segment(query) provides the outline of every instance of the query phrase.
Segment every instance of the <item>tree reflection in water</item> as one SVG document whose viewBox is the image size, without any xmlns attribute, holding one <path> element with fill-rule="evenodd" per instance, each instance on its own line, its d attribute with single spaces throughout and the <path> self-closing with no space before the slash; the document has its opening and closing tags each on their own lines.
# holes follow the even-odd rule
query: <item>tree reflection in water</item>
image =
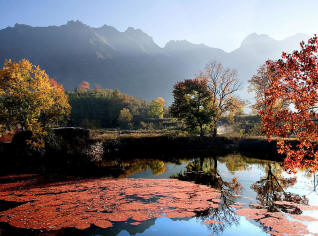
<svg viewBox="0 0 318 236">
<path fill-rule="evenodd" d="M 255 182 L 251 187 L 257 194 L 258 204 L 250 204 L 250 208 L 254 210 L 254 217 L 253 219 L 260 223 L 264 231 L 272 233 L 273 230 L 276 234 L 283 235 L 293 233 L 299 235 L 310 233 L 308 230 L 306 225 L 296 221 L 290 221 L 287 216 L 300 220 L 308 220 L 308 216 L 301 216 L 303 207 L 308 205 L 309 201 L 307 197 L 285 191 L 288 187 L 292 187 L 296 182 L 296 177 L 286 178 L 283 176 L 283 172 L 278 163 L 268 163 L 265 167 L 266 176 Z M 244 214 L 244 209 L 240 212 Z M 309 221 L 313 219 L 309 217 Z"/>
<path fill-rule="evenodd" d="M 292 186 L 296 183 L 296 177 L 288 178 L 283 177 L 281 167 L 280 169 L 279 163 L 268 163 L 265 167 L 266 176 L 254 183 L 251 187 L 257 194 L 257 199 L 262 208 L 266 209 L 270 212 L 277 212 L 281 210 L 286 213 L 296 214 L 300 214 L 303 212 L 296 206 L 299 204 L 308 205 L 308 200 L 305 196 L 301 196 L 297 194 L 286 192 L 285 189 Z M 286 205 L 282 204 L 276 204 L 277 201 L 284 201 L 288 202 L 297 203 L 294 205 L 290 204 Z"/>
<path fill-rule="evenodd" d="M 235 199 L 241 191 L 242 187 L 235 177 L 230 181 L 225 181 L 218 172 L 217 165 L 217 157 L 212 158 L 198 158 L 190 162 L 186 167 L 185 171 L 170 177 L 172 178 L 176 178 L 180 180 L 187 181 L 193 181 L 198 184 L 206 185 L 219 190 L 221 194 L 220 198 L 221 200 L 220 204 L 218 208 L 211 208 L 204 211 L 196 212 L 196 216 L 199 217 L 205 221 L 212 220 L 220 223 L 210 224 L 208 226 L 213 232 L 218 233 L 222 232 L 228 227 L 234 224 L 237 225 L 239 224 L 239 216 L 235 212 Z"/>
<path fill-rule="evenodd" d="M 222 157 L 219 158 L 218 161 L 226 165 L 227 169 L 231 174 L 235 174 L 238 171 L 245 171 L 251 168 L 248 162 L 251 160 L 249 159 L 246 158 L 240 154 L 232 154 L 230 155 L 229 155 Z M 255 161 L 253 158 L 252 160 Z"/>
<path fill-rule="evenodd" d="M 131 176 L 131 175 L 145 171 L 149 169 L 151 170 L 153 175 L 158 175 L 162 174 L 166 171 L 165 162 L 160 160 L 140 160 L 136 159 L 138 160 L 128 161 L 105 161 L 102 163 L 102 167 L 107 167 L 107 173 L 112 177 L 119 178 L 123 178 Z"/>
</svg>

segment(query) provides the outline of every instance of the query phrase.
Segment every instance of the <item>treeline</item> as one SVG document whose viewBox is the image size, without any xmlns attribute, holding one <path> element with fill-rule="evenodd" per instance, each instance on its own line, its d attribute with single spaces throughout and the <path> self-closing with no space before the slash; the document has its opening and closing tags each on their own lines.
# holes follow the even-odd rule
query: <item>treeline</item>
<svg viewBox="0 0 318 236">
<path fill-rule="evenodd" d="M 220 121 L 224 128 L 223 132 L 225 133 L 223 134 L 230 134 L 241 137 L 242 136 L 263 136 L 264 134 L 262 127 L 261 120 L 259 115 L 251 115 L 239 114 L 241 115 L 237 115 L 230 119 L 225 117 L 221 118 L 221 120 Z"/>
<path fill-rule="evenodd" d="M 165 102 L 163 98 L 158 98 L 150 102 L 130 96 L 126 94 L 122 94 L 118 89 L 113 90 L 109 89 L 97 89 L 81 88 L 68 93 L 71 109 L 70 125 L 91 128 L 116 128 L 118 127 L 127 129 L 130 128 L 149 128 L 149 126 L 155 126 L 164 116 L 167 117 L 168 113 L 165 107 Z"/>
</svg>

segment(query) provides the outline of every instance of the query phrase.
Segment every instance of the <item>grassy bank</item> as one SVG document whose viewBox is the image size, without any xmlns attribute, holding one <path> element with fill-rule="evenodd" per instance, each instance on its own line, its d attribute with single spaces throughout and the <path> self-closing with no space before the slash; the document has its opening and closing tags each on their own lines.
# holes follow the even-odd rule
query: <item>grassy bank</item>
<svg viewBox="0 0 318 236">
<path fill-rule="evenodd" d="M 208 136 L 206 137 L 192 136 L 174 133 L 130 131 L 124 131 L 112 130 L 108 131 L 96 130 L 74 129 L 71 128 L 67 129 L 58 129 L 48 138 L 45 150 L 38 152 L 33 151 L 27 148 L 23 143 L 23 137 L 16 138 L 11 144 L 0 144 L 1 170 L 28 170 L 53 171 L 80 172 L 93 173 L 100 167 L 100 163 L 104 160 L 131 160 L 140 158 L 159 159 L 169 161 L 177 160 L 179 158 L 184 158 L 216 156 L 222 156 L 233 153 L 241 153 L 246 156 L 264 159 L 275 160 L 281 160 L 276 151 L 276 142 L 275 140 L 270 143 L 263 137 L 254 137 L 244 138 L 220 136 L 214 139 Z"/>
</svg>

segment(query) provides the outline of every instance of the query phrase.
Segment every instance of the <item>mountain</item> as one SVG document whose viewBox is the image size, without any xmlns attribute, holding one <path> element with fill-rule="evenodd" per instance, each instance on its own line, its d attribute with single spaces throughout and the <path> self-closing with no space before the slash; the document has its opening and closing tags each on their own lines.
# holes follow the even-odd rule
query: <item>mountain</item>
<svg viewBox="0 0 318 236">
<path fill-rule="evenodd" d="M 299 42 L 309 36 L 298 34 L 283 40 L 275 40 L 266 35 L 251 34 L 245 38 L 239 48 L 229 53 L 217 48 L 212 48 L 202 44 L 194 44 L 185 40 L 170 41 L 162 48 L 157 45 L 152 38 L 141 30 L 130 27 L 125 31 L 121 32 L 111 26 L 105 25 L 99 28 L 93 28 L 78 21 L 70 21 L 66 24 L 59 26 L 36 27 L 20 24 L 0 30 L 0 61 L 1 65 L 7 59 L 19 60 L 26 57 L 34 64 L 38 64 L 67 89 L 74 89 L 84 80 L 90 82 L 92 86 L 99 84 L 104 88 L 117 88 L 125 93 L 148 100 L 161 96 L 167 99 L 168 103 L 172 101 L 171 92 L 175 83 L 186 78 L 191 78 L 200 72 L 208 62 L 215 60 L 226 66 L 237 70 L 242 84 L 242 89 L 240 93 L 245 99 L 249 96 L 246 92 L 247 82 L 257 69 L 261 65 L 268 59 L 277 59 L 281 54 L 282 50 L 290 51 L 298 48 Z"/>
</svg>

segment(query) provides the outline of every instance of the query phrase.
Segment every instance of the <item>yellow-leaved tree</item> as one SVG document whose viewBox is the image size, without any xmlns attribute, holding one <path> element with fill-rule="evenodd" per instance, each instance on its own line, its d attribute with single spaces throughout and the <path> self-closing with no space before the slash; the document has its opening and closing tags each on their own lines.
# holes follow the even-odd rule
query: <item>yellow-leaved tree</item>
<svg viewBox="0 0 318 236">
<path fill-rule="evenodd" d="M 152 118 L 156 118 L 163 119 L 164 110 L 164 106 L 166 102 L 165 101 L 162 97 L 158 97 L 158 98 L 154 100 L 150 103 L 148 112 L 148 116 Z"/>
<path fill-rule="evenodd" d="M 30 131 L 32 132 L 32 138 L 26 142 L 33 148 L 38 149 L 44 147 L 44 137 L 47 133 L 48 129 L 59 125 L 60 122 L 64 120 L 69 116 L 71 107 L 68 102 L 68 98 L 62 85 L 59 85 L 54 79 L 50 79 L 44 70 L 41 70 L 39 66 L 36 66 L 26 59 L 23 59 L 18 62 L 7 60 L 0 72 L 0 126 L 2 130 L 15 128 L 21 126 L 23 130 Z"/>
</svg>

